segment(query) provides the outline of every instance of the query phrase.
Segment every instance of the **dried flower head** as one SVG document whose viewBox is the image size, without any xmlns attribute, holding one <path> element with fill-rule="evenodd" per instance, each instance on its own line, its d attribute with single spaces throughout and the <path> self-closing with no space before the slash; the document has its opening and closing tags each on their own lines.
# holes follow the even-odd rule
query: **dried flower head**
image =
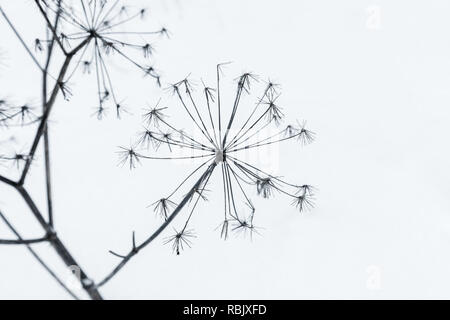
<svg viewBox="0 0 450 320">
<path fill-rule="evenodd" d="M 143 118 L 147 126 L 152 126 L 159 127 L 160 122 L 164 122 L 164 118 L 166 117 L 163 112 L 163 110 L 167 109 L 167 107 L 158 107 L 159 103 L 159 101 L 157 105 L 157 106 L 148 110 L 143 116 Z"/>
<path fill-rule="evenodd" d="M 314 141 L 315 137 L 315 133 L 311 131 L 306 129 L 306 121 L 305 121 L 300 125 L 298 126 L 301 127 L 297 130 L 299 131 L 298 135 L 298 139 L 301 143 L 303 145 L 309 144 Z"/>
<path fill-rule="evenodd" d="M 166 238 L 164 244 L 167 244 L 172 243 L 172 250 L 178 255 L 179 255 L 181 250 L 184 250 L 185 246 L 189 247 L 190 248 L 192 243 L 191 238 L 195 238 L 196 236 L 193 230 L 188 230 L 184 229 L 179 232 L 174 229 L 175 233 L 175 234 L 171 236 Z"/>
<path fill-rule="evenodd" d="M 132 12 L 131 8 L 121 5 L 119 0 L 115 1 L 95 0 L 82 0 L 74 2 L 64 1 L 47 1 L 41 2 L 41 8 L 47 12 L 47 16 L 51 20 L 52 16 L 59 16 L 58 32 L 59 36 L 58 42 L 67 52 L 72 48 L 83 47 L 77 55 L 78 63 L 69 70 L 67 78 L 59 83 L 60 87 L 65 99 L 69 99 L 72 94 L 66 84 L 75 74 L 80 67 L 83 73 L 88 74 L 94 71 L 96 80 L 98 100 L 99 105 L 97 115 L 100 120 L 103 116 L 104 105 L 110 96 L 116 108 L 116 114 L 119 118 L 124 110 L 119 100 L 114 85 L 113 75 L 110 69 L 108 61 L 109 57 L 116 56 L 139 70 L 145 75 L 154 79 L 160 86 L 160 76 L 153 67 L 148 67 L 148 62 L 154 51 L 154 47 L 149 38 L 153 38 L 159 35 L 168 35 L 167 29 L 163 28 L 153 31 L 126 30 L 127 26 L 131 25 L 132 21 L 145 18 L 147 14 L 147 9 L 138 9 Z M 42 44 L 49 41 L 45 39 L 35 39 L 35 47 L 36 51 L 42 51 L 47 47 Z"/>
<path fill-rule="evenodd" d="M 314 204 L 310 196 L 305 194 L 301 194 L 303 195 L 297 195 L 293 201 L 292 203 L 298 208 L 300 212 L 311 209 L 312 208 Z"/>
<path fill-rule="evenodd" d="M 296 196 L 293 201 L 293 205 L 294 205 L 298 208 L 300 212 L 307 210 L 310 210 L 314 205 L 314 196 L 313 192 L 315 188 L 309 185 L 303 185 L 298 187 L 298 192 L 297 190 Z"/>
<path fill-rule="evenodd" d="M 273 122 L 278 126 L 281 122 L 284 116 L 283 112 L 281 111 L 281 107 L 280 107 L 276 104 L 276 100 L 280 97 L 278 96 L 280 95 L 274 96 L 273 92 L 268 92 L 267 97 L 267 101 L 264 102 L 265 105 L 268 105 L 267 111 L 266 118 L 269 122 Z"/>
<path fill-rule="evenodd" d="M 260 195 L 264 198 L 268 198 L 272 196 L 274 191 L 276 188 L 274 184 L 274 183 L 270 177 L 265 177 L 267 178 L 258 178 L 256 182 L 258 195 Z"/>
<path fill-rule="evenodd" d="M 311 140 L 313 134 L 302 127 L 298 129 L 290 126 L 264 138 L 258 136 L 267 126 L 280 124 L 284 115 L 276 103 L 280 96 L 276 89 L 277 85 L 270 81 L 266 83 L 261 93 L 255 100 L 256 105 L 249 111 L 239 107 L 244 96 L 250 96 L 259 78 L 247 72 L 238 77 L 234 101 L 230 108 L 230 116 L 225 120 L 223 116 L 225 112 L 221 94 L 222 65 L 217 65 L 217 79 L 216 88 L 204 85 L 202 94 L 205 100 L 203 104 L 195 99 L 193 93 L 195 87 L 194 83 L 186 78 L 173 84 L 167 90 L 179 101 L 179 106 L 186 114 L 198 132 L 199 138 L 189 134 L 169 122 L 158 107 L 150 110 L 143 117 L 146 125 L 156 127 L 160 130 L 159 134 L 146 129 L 137 142 L 141 145 L 150 144 L 156 140 L 158 145 L 166 144 L 169 148 L 160 150 L 169 154 L 158 157 L 140 153 L 138 159 L 188 160 L 201 161 L 169 195 L 155 203 L 157 211 L 164 216 L 168 223 L 187 205 L 191 206 L 181 231 L 167 239 L 166 243 L 173 242 L 173 249 L 178 255 L 183 244 L 190 245 L 188 238 L 192 235 L 186 229 L 189 225 L 200 200 L 206 200 L 207 185 L 214 172 L 218 171 L 222 178 L 223 191 L 223 222 L 218 228 L 222 238 L 227 239 L 230 231 L 253 235 L 257 230 L 254 224 L 255 208 L 244 186 L 249 185 L 256 186 L 257 193 L 265 198 L 273 197 L 277 192 L 293 199 L 293 204 L 301 210 L 309 208 L 312 204 L 312 194 L 313 188 L 309 185 L 295 185 L 275 176 L 242 159 L 242 151 L 252 152 L 261 147 L 277 144 L 283 141 L 298 139 L 303 145 L 303 140 Z M 181 199 L 170 214 L 166 209 L 166 201 L 172 201 L 178 195 Z M 133 161 L 134 156 L 129 149 L 123 149 L 122 161 Z M 186 193 L 180 193 L 196 176 L 198 180 Z M 191 155 L 179 156 L 174 152 L 188 149 Z M 130 168 L 135 167 L 130 162 Z"/>
<path fill-rule="evenodd" d="M 247 236 L 249 233 L 251 240 L 253 237 L 253 235 L 254 233 L 258 233 L 257 229 L 258 228 L 254 226 L 252 222 L 245 220 L 236 220 L 233 222 L 235 222 L 232 230 L 236 232 L 245 236 Z"/>
<path fill-rule="evenodd" d="M 139 137 L 137 143 L 138 146 L 148 149 L 151 145 L 156 151 L 158 149 L 161 143 L 159 139 L 157 137 L 157 133 L 150 131 L 152 130 L 145 129 L 145 130 L 138 134 Z"/>
<path fill-rule="evenodd" d="M 123 165 L 128 162 L 129 164 L 130 170 L 137 167 L 135 166 L 140 163 L 140 155 L 135 151 L 133 147 L 128 148 L 120 147 L 121 150 L 119 151 L 118 152 L 120 160 L 119 165 Z"/>
</svg>

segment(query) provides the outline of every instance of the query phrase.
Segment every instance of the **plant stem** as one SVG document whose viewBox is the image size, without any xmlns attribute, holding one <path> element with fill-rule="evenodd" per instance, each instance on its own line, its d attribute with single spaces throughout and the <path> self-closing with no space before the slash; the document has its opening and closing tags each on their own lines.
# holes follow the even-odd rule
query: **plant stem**
<svg viewBox="0 0 450 320">
<path fill-rule="evenodd" d="M 82 285 L 84 290 L 88 293 L 91 298 L 95 300 L 101 300 L 102 297 L 93 282 L 86 274 L 73 257 L 57 235 L 53 228 L 47 223 L 34 202 L 26 190 L 21 186 L 17 186 L 16 189 L 22 197 L 38 221 L 46 232 L 49 238 L 48 240 L 56 251 L 57 253 L 67 266 L 70 267 L 76 266 L 80 271 L 80 281 Z"/>
<path fill-rule="evenodd" d="M 43 238 L 32 239 L 28 239 L 10 240 L 0 239 L 0 244 L 3 245 L 15 245 L 32 244 L 44 242 L 49 240 L 45 237 Z"/>
<path fill-rule="evenodd" d="M 23 185 L 28 172 L 30 168 L 31 162 L 35 153 L 41 138 L 44 133 L 50 113 L 53 107 L 60 89 L 60 84 L 63 83 L 64 77 L 67 72 L 69 66 L 72 59 L 77 52 L 90 42 L 91 38 L 92 37 L 88 37 L 66 56 L 66 58 L 62 66 L 57 79 L 51 95 L 45 106 L 45 111 L 43 115 L 30 151 L 29 156 L 27 160 L 20 180 L 19 181 L 19 185 Z"/>
<path fill-rule="evenodd" d="M 40 141 L 47 127 L 47 122 L 57 97 L 60 87 L 60 83 L 62 83 L 71 61 L 78 51 L 88 44 L 92 38 L 88 37 L 67 55 L 60 71 L 51 95 L 44 107 L 44 111 L 27 160 L 19 182 L 15 182 L 4 177 L 0 176 L 1 181 L 15 188 L 25 201 L 35 217 L 43 228 L 47 233 L 49 237 L 49 241 L 52 245 L 57 253 L 68 267 L 76 266 L 80 271 L 80 281 L 83 288 L 92 299 L 98 300 L 103 299 L 94 283 L 86 274 L 69 252 L 55 232 L 52 226 L 45 219 L 28 193 L 23 186 L 31 165 L 34 156 Z"/>
<path fill-rule="evenodd" d="M 43 113 L 45 113 L 47 104 L 47 97 L 48 71 L 52 57 L 55 41 L 59 41 L 56 31 L 58 27 L 59 20 L 60 18 L 61 0 L 58 0 L 58 12 L 55 18 L 54 27 L 51 23 L 47 23 L 46 27 L 47 35 L 47 40 L 50 40 L 49 42 L 46 63 L 42 75 L 43 80 L 42 85 L 42 105 Z M 44 131 L 44 150 L 45 166 L 46 188 L 49 226 L 54 227 L 53 211 L 52 190 L 51 175 L 49 137 L 48 128 L 48 124 Z M 40 5 L 39 2 L 36 2 L 47 21 L 49 22 L 48 19 L 47 14 Z M 48 37 L 48 32 L 49 28 L 52 32 L 51 41 Z M 63 50 L 64 54 L 67 54 L 63 47 L 61 46 Z"/>
<path fill-rule="evenodd" d="M 47 123 L 51 112 L 59 92 L 64 84 L 64 78 L 71 62 L 74 56 L 91 41 L 92 36 L 88 37 L 72 50 L 67 52 L 59 39 L 56 31 L 59 18 L 60 12 L 57 13 L 54 27 L 50 22 L 46 13 L 41 6 L 38 1 L 35 1 L 45 18 L 47 23 L 53 34 L 52 40 L 48 47 L 48 54 L 46 64 L 44 68 L 42 68 L 6 15 L 0 6 L 0 12 L 33 60 L 43 72 L 42 92 L 43 96 L 43 113 L 21 176 L 18 183 L 0 175 L 0 181 L 5 183 L 15 188 L 22 197 L 39 223 L 46 232 L 47 241 L 51 243 L 56 252 L 68 267 L 72 267 L 76 266 L 79 270 L 79 279 L 83 288 L 92 299 L 98 300 L 103 299 L 95 284 L 86 274 L 73 257 L 57 235 L 53 227 L 50 169 L 49 146 Z M 46 173 L 47 199 L 49 214 L 49 222 L 46 221 L 34 202 L 24 187 L 25 180 L 42 136 L 44 136 L 44 146 Z M 48 71 L 55 41 L 59 44 L 66 57 L 57 77 L 54 87 L 48 100 L 47 99 L 47 79 Z M 10 243 L 23 242 L 34 256 L 58 282 L 61 286 L 67 290 L 67 288 L 34 252 L 29 246 L 29 243 L 38 242 L 34 240 L 22 240 L 9 223 L 5 220 L 9 227 L 18 237 L 20 241 L 5 241 Z M 72 296 L 77 299 L 77 297 L 69 291 Z M 62 2 L 59 1 L 59 8 Z"/>
<path fill-rule="evenodd" d="M 73 293 L 64 283 L 53 271 L 40 257 L 31 247 L 29 244 L 25 244 L 25 245 L 29 251 L 34 257 L 44 268 L 58 283 L 64 290 L 76 300 L 79 300 L 78 296 Z M 24 241 L 19 233 L 3 214 L 0 210 L 0 217 L 12 232 L 16 235 L 19 240 L 20 241 Z"/>
<path fill-rule="evenodd" d="M 146 239 L 143 243 L 136 247 L 133 246 L 132 250 L 125 256 L 123 258 L 121 262 L 114 268 L 112 272 L 105 277 L 102 281 L 98 283 L 97 287 L 101 287 L 113 278 L 129 261 L 133 257 L 142 249 L 144 248 L 159 236 L 160 233 L 167 227 L 183 208 L 188 202 L 199 187 L 212 173 L 217 163 L 213 162 L 212 163 L 199 179 L 167 219 L 150 237 Z"/>
</svg>

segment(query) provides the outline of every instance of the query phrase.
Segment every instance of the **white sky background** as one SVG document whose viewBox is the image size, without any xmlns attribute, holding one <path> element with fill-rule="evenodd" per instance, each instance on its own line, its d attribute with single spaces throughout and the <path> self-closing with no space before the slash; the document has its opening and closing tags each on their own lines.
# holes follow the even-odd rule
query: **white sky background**
<svg viewBox="0 0 450 320">
<path fill-rule="evenodd" d="M 255 223 L 265 229 L 252 240 L 233 237 L 224 243 L 214 229 L 222 220 L 222 193 L 219 176 L 213 176 L 211 201 L 200 205 L 193 222 L 198 236 L 192 248 L 177 256 L 161 242 L 166 233 L 138 255 L 101 291 L 106 298 L 171 299 L 425 298 L 448 298 L 450 229 L 449 202 L 450 155 L 448 148 L 450 105 L 450 41 L 448 36 L 450 4 L 447 0 L 342 1 L 194 0 L 144 1 L 151 11 L 147 21 L 151 31 L 165 24 L 171 32 L 171 40 L 156 40 L 155 66 L 162 71 L 165 83 L 178 81 L 191 72 L 193 79 L 203 78 L 212 85 L 217 62 L 234 61 L 226 71 L 225 81 L 230 82 L 243 71 L 251 71 L 282 84 L 281 102 L 288 119 L 308 120 L 309 127 L 317 133 L 317 142 L 304 148 L 293 142 L 284 143 L 275 154 L 279 169 L 275 172 L 294 182 L 313 184 L 319 188 L 315 208 L 311 213 L 299 214 L 281 194 L 270 200 L 258 198 L 251 192 L 257 211 Z M 135 133 L 141 129 L 140 114 L 145 103 L 153 104 L 162 96 L 174 119 L 182 120 L 178 103 L 132 68 L 117 63 L 114 85 L 126 100 L 133 115 L 119 121 L 114 118 L 114 110 L 102 123 L 90 116 L 96 103 L 94 76 L 76 76 L 72 82 L 74 96 L 69 103 L 58 99 L 52 118 L 51 131 L 55 217 L 57 233 L 92 279 L 100 280 L 119 262 L 107 250 L 125 253 L 130 249 L 132 230 L 136 230 L 138 240 L 142 240 L 161 223 L 147 206 L 172 190 L 192 166 L 168 162 L 147 162 L 133 171 L 117 166 L 117 146 L 129 144 Z M 4 247 L 0 248 L 0 298 L 69 298 L 23 247 Z M 19 102 L 40 100 L 39 73 L 2 19 L 0 24 L 1 48 L 7 66 L 0 67 L 0 93 Z M 0 207 L 25 237 L 40 237 L 42 231 L 14 190 L 0 185 Z M 1 3 L 31 46 L 42 22 L 31 0 L 7 1 Z M 27 185 L 43 212 L 45 207 L 42 157 L 40 153 Z M 50 247 L 41 244 L 34 247 L 65 278 L 67 272 Z M 0 225 L 0 238 L 12 238 L 6 227 Z M 380 14 L 379 26 L 373 19 L 374 10 Z M 234 92 L 228 91 L 223 97 L 231 101 Z M 3 129 L 0 140 L 9 137 Z"/>
</svg>

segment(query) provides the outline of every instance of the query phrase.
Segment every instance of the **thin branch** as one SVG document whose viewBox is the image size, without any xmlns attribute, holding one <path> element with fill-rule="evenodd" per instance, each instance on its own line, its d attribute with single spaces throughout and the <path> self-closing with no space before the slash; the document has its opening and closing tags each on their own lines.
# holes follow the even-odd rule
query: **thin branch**
<svg viewBox="0 0 450 320">
<path fill-rule="evenodd" d="M 191 102 L 195 110 L 198 117 L 199 118 L 204 129 L 206 134 L 205 134 L 208 140 L 214 145 L 218 148 L 218 146 L 216 146 L 215 143 L 212 138 L 202 118 L 195 102 L 192 96 L 191 90 L 187 87 L 186 86 L 186 90 L 190 99 Z"/>
<path fill-rule="evenodd" d="M 229 150 L 226 151 L 229 152 L 235 152 L 263 146 L 270 145 L 276 143 L 282 142 L 296 137 L 300 135 L 302 133 L 300 133 L 274 141 L 271 141 L 263 143 L 261 142 L 267 140 L 267 138 L 263 140 L 247 146 L 233 149 Z M 269 139 L 272 138 L 274 137 L 269 137 Z M 279 135 L 280 135 L 280 133 L 276 134 Z"/>
<path fill-rule="evenodd" d="M 66 56 L 68 54 L 63 45 L 57 34 L 56 28 L 57 30 L 57 25 L 56 23 L 54 27 L 48 18 L 47 14 L 39 2 L 39 0 L 35 0 L 35 2 L 37 5 L 40 11 L 44 17 L 46 21 L 48 26 L 52 32 L 53 34 L 53 39 L 55 39 L 63 52 Z M 60 9 L 61 1 L 59 1 L 58 4 L 58 9 L 57 16 L 58 18 L 61 14 Z"/>
<path fill-rule="evenodd" d="M 225 134 L 222 143 L 222 150 L 223 148 L 224 150 L 227 139 L 229 132 L 234 121 L 235 116 L 237 111 L 242 93 L 244 89 L 245 83 L 245 79 L 242 75 L 239 81 L 234 104 L 233 108 Z"/>
<path fill-rule="evenodd" d="M 250 200 L 243 188 L 240 182 L 239 181 L 237 173 L 233 170 L 229 163 L 227 162 L 226 164 L 229 170 L 231 170 L 232 173 L 234 177 L 236 182 L 240 189 L 246 200 L 248 205 L 252 208 L 253 208 L 252 202 Z"/>
<path fill-rule="evenodd" d="M 213 171 L 211 171 L 206 178 L 205 181 L 198 186 L 195 191 L 197 194 L 197 198 L 193 206 L 182 230 L 181 231 L 182 234 L 186 229 L 194 211 L 200 199 L 202 199 L 203 192 L 205 191 L 205 187 L 207 184 L 211 176 Z M 198 187 L 203 184 L 203 187 L 201 188 Z"/>
<path fill-rule="evenodd" d="M 247 162 L 243 161 L 229 155 L 228 157 L 232 159 L 233 162 L 237 167 L 242 168 L 242 164 L 249 167 L 254 170 L 263 174 L 285 185 L 290 187 L 297 188 L 302 187 L 285 181 L 258 168 L 252 165 Z"/>
<path fill-rule="evenodd" d="M 28 250 L 34 257 L 44 268 L 58 283 L 66 292 L 74 298 L 74 299 L 79 300 L 78 296 L 69 289 L 64 283 L 53 271 L 40 257 L 28 244 L 25 244 Z M 0 210 L 0 217 L 5 223 L 12 232 L 16 235 L 19 240 L 19 241 L 23 241 L 22 237 L 20 235 L 17 231 L 8 220 Z"/>
<path fill-rule="evenodd" d="M 102 7 L 100 12 L 98 14 L 96 20 L 93 24 L 96 27 L 94 28 L 98 28 L 108 17 L 112 11 L 117 5 L 119 2 L 119 0 L 116 0 L 112 6 L 106 12 L 103 18 L 101 20 L 100 18 L 103 10 L 105 6 Z M 92 17 L 94 17 L 96 16 L 95 12 L 93 15 L 92 13 Z M 90 6 L 89 7 L 90 9 Z"/>
<path fill-rule="evenodd" d="M 214 90 L 205 86 L 204 90 L 205 96 L 206 99 L 208 112 L 211 125 L 214 136 L 214 140 L 216 144 L 216 146 L 219 146 L 219 142 L 217 140 L 217 136 L 215 127 L 213 119 L 211 110 L 210 101 L 214 102 L 214 98 L 211 91 Z"/>
<path fill-rule="evenodd" d="M 67 71 L 71 61 L 75 54 L 91 41 L 91 37 L 88 37 L 78 46 L 74 49 L 67 55 L 65 60 L 60 71 L 55 85 L 49 100 L 47 101 L 44 114 L 43 115 L 32 145 L 29 153 L 29 157 L 26 163 L 19 182 L 20 185 L 23 185 L 31 164 L 32 159 L 35 153 L 41 138 L 43 136 L 47 123 L 49 117 L 59 91 L 60 91 L 60 84 L 63 83 L 64 77 Z"/>
<path fill-rule="evenodd" d="M 49 224 L 52 228 L 54 226 L 54 222 L 52 194 L 51 171 L 50 152 L 49 141 L 48 128 L 46 128 L 44 134 L 44 148 L 45 170 L 46 190 L 47 198 L 48 218 Z"/>
<path fill-rule="evenodd" d="M 267 94 L 272 87 L 273 89 L 273 84 L 269 83 L 269 84 L 266 88 L 262 96 L 262 97 L 259 98 L 258 102 L 250 115 L 240 129 L 230 141 L 226 148 L 228 148 L 234 144 L 239 140 L 243 137 L 241 136 L 240 138 L 239 135 L 249 122 L 257 110 L 260 105 L 263 101 L 264 98 Z"/>
<path fill-rule="evenodd" d="M 0 239 L 0 245 L 18 245 L 31 244 L 40 243 L 48 241 L 48 237 L 43 237 L 45 238 L 29 239 L 24 239 L 12 240 Z"/>
<path fill-rule="evenodd" d="M 281 131 L 277 132 L 277 133 L 258 141 L 249 143 L 249 144 L 242 147 L 242 148 L 246 148 L 251 147 L 255 145 L 259 145 L 264 142 L 268 141 L 276 137 L 280 136 L 286 132 L 286 129 L 282 129 Z M 245 142 L 249 140 L 253 135 L 250 136 L 244 140 L 233 145 L 233 149 L 237 149 L 237 146 L 241 145 Z M 258 133 L 266 127 L 266 125 L 268 125 L 271 123 L 269 122 L 259 130 L 256 130 L 256 133 Z"/>
<path fill-rule="evenodd" d="M 44 132 L 44 155 L 45 167 L 46 189 L 47 200 L 48 216 L 49 225 L 53 227 L 54 224 L 53 215 L 52 186 L 51 181 L 51 173 L 50 150 L 50 145 L 48 130 L 48 126 L 46 126 Z M 46 106 L 47 102 L 47 84 L 48 82 L 47 73 L 53 53 L 55 38 L 59 40 L 55 32 L 52 31 L 52 35 L 51 40 L 48 46 L 47 60 L 45 66 L 43 73 L 42 96 L 42 105 L 43 113 L 45 113 Z M 57 29 L 61 12 L 59 9 L 56 15 L 54 25 L 55 30 Z M 61 7 L 61 0 L 58 0 L 58 9 L 62 8 Z M 46 27 L 47 32 L 50 28 L 51 24 Z M 46 14 L 43 16 L 47 17 L 46 12 L 43 12 Z M 41 5 L 38 3 L 39 7 Z"/>
<path fill-rule="evenodd" d="M 4 11 L 0 5 L 0 12 L 3 16 L 8 24 L 27 52 L 34 62 L 38 67 L 41 71 L 45 70 L 43 68 L 37 60 L 22 38 L 18 32 L 17 30 L 9 19 Z"/>
<path fill-rule="evenodd" d="M 209 150 L 209 147 L 196 140 L 180 130 L 177 129 L 173 126 L 168 123 L 168 122 L 161 118 L 157 119 L 167 126 L 171 129 L 178 133 L 179 134 L 183 137 L 184 137 L 197 144 L 201 147 L 204 148 L 208 148 Z M 211 150 L 213 150 L 212 148 Z"/>
<path fill-rule="evenodd" d="M 189 156 L 173 157 L 153 157 L 149 156 L 139 155 L 139 157 L 144 159 L 159 160 L 184 160 L 201 158 L 210 157 L 215 154 L 213 153 L 209 153 L 209 154 L 193 156 Z"/>
<path fill-rule="evenodd" d="M 174 85 L 174 90 L 182 104 L 184 108 L 193 122 L 194 122 L 197 127 L 206 139 L 212 143 L 214 146 L 214 142 L 211 139 L 205 132 L 198 123 L 193 116 L 189 110 L 180 93 L 179 89 L 177 85 Z M 200 116 L 200 120 L 202 120 L 201 118 Z M 186 84 L 185 84 L 186 86 L 188 85 Z"/>
<path fill-rule="evenodd" d="M 268 122 L 263 125 L 263 126 L 256 130 L 255 131 L 255 132 L 250 135 L 243 140 L 241 141 L 236 141 L 233 143 L 228 145 L 226 149 L 235 148 L 240 145 L 241 145 L 260 133 L 263 130 L 268 127 L 271 123 L 272 122 Z"/>
<path fill-rule="evenodd" d="M 52 227 L 46 222 L 41 213 L 32 199 L 28 193 L 23 187 L 24 186 L 18 185 L 16 189 L 22 197 L 38 221 L 49 236 L 49 240 L 52 245 L 58 254 L 68 267 L 78 266 L 80 273 L 80 281 L 83 287 L 92 299 L 98 300 L 102 300 L 102 297 L 96 288 L 95 285 L 82 269 L 56 234 Z"/>
<path fill-rule="evenodd" d="M 0 176 L 0 181 L 9 185 L 13 187 L 17 187 L 17 182 L 15 182 L 7 178 L 2 176 L 1 174 Z"/>
<path fill-rule="evenodd" d="M 208 159 L 208 160 L 204 162 L 188 175 L 175 189 L 167 198 L 168 199 L 174 195 L 176 191 L 178 191 L 181 186 L 192 176 L 207 163 L 212 159 Z"/>
<path fill-rule="evenodd" d="M 214 161 L 195 184 L 192 189 L 188 192 L 180 203 L 177 207 L 167 219 L 154 233 L 141 244 L 124 257 L 122 261 L 115 267 L 111 273 L 106 276 L 103 280 L 98 283 L 97 287 L 100 287 L 104 285 L 114 277 L 140 250 L 144 248 L 159 236 L 159 235 L 172 221 L 189 201 L 198 188 L 212 172 L 217 164 Z"/>
</svg>

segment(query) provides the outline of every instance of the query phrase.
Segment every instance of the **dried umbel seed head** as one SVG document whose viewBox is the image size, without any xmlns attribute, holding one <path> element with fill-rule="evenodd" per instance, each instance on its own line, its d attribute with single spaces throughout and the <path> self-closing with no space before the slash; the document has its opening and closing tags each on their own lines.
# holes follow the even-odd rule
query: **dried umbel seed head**
<svg viewBox="0 0 450 320">
<path fill-rule="evenodd" d="M 244 93 L 250 95 L 259 82 L 253 74 L 245 73 L 238 77 L 233 103 L 229 108 L 229 113 L 223 112 L 226 107 L 221 98 L 220 82 L 222 75 L 222 65 L 217 65 L 217 83 L 215 88 L 202 83 L 204 88 L 202 93 L 205 103 L 200 103 L 194 96 L 195 83 L 186 78 L 171 85 L 167 90 L 178 100 L 180 109 L 184 110 L 196 131 L 194 136 L 172 124 L 162 112 L 163 108 L 157 106 L 147 111 L 143 117 L 146 126 L 152 125 L 158 128 L 159 134 L 146 129 L 140 136 L 138 143 L 145 146 L 155 141 L 160 145 L 166 144 L 168 148 L 156 148 L 163 154 L 158 157 L 141 153 L 137 156 L 125 148 L 123 158 L 131 162 L 136 156 L 138 160 L 149 159 L 201 161 L 181 182 L 169 195 L 154 203 L 156 211 L 169 222 L 176 218 L 185 220 L 180 232 L 166 239 L 165 243 L 172 243 L 173 251 L 178 254 L 186 246 L 190 246 L 192 233 L 185 230 L 190 224 L 200 200 L 206 200 L 207 185 L 214 171 L 219 171 L 222 177 L 221 181 L 224 203 L 222 223 L 218 228 L 223 239 L 227 239 L 230 231 L 253 235 L 257 230 L 253 219 L 256 219 L 255 208 L 246 189 L 247 185 L 256 186 L 257 195 L 267 198 L 280 194 L 291 198 L 294 205 L 303 210 L 312 206 L 312 187 L 308 185 L 294 185 L 242 159 L 242 151 L 252 152 L 263 146 L 268 146 L 297 138 L 310 140 L 312 133 L 304 128 L 289 126 L 268 137 L 260 138 L 260 134 L 264 129 L 279 123 L 285 115 L 277 104 L 279 96 L 274 83 L 270 81 L 264 86 L 262 93 L 254 98 L 255 104 L 251 110 L 240 108 L 241 100 Z M 168 210 L 174 204 L 167 199 L 173 199 L 178 196 L 180 200 L 173 210 Z M 196 182 L 187 192 L 182 192 L 195 178 Z M 186 217 L 181 210 L 185 207 L 190 207 Z M 175 152 L 183 150 L 189 151 L 178 156 Z M 223 114 L 230 114 L 229 118 L 223 120 Z"/>
<path fill-rule="evenodd" d="M 127 30 L 133 22 L 137 23 L 139 18 L 144 19 L 148 13 L 146 9 L 140 9 L 135 10 L 119 4 L 121 0 L 114 1 L 96 0 L 94 1 L 36 1 L 46 16 L 47 20 L 54 21 L 58 15 L 58 33 L 57 44 L 66 55 L 77 49 L 75 56 L 79 62 L 69 66 L 67 75 L 59 85 L 65 99 L 69 99 L 71 93 L 66 84 L 77 72 L 80 67 L 85 74 L 95 73 L 99 105 L 97 109 L 101 108 L 106 109 L 103 105 L 107 100 L 102 92 L 109 92 L 115 106 L 121 105 L 119 96 L 114 85 L 115 77 L 109 67 L 109 59 L 119 59 L 151 78 L 160 86 L 160 76 L 154 67 L 148 67 L 149 60 L 154 52 L 153 40 L 161 35 L 168 35 L 168 31 L 165 27 L 153 31 Z M 43 51 L 48 43 L 48 39 L 35 39 L 34 47 L 36 51 Z M 116 112 L 117 118 L 122 115 L 123 109 L 115 108 L 121 112 Z M 103 115 L 96 118 L 103 119 Z M 135 52 L 141 52 L 137 56 Z"/>
</svg>

